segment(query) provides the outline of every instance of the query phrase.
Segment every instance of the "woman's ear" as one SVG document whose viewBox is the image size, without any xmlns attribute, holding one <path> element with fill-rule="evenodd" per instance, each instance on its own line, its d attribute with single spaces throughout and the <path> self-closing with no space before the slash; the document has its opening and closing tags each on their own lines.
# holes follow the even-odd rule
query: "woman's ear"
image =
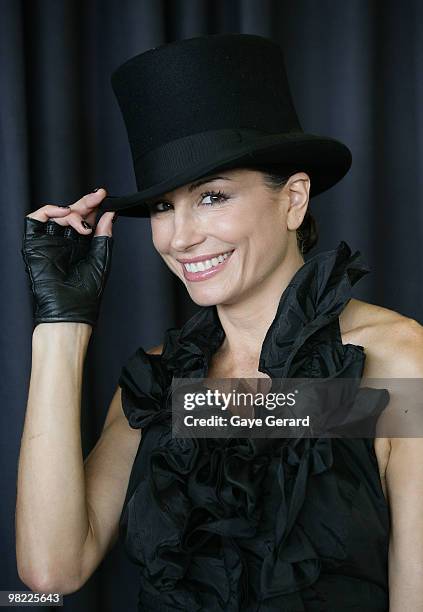
<svg viewBox="0 0 423 612">
<path fill-rule="evenodd" d="M 307 210 L 309 200 L 310 186 L 310 179 L 308 175 L 302 171 L 293 175 L 289 178 L 285 187 L 289 200 L 287 215 L 287 225 L 289 230 L 295 230 L 299 228 L 303 220 Z"/>
</svg>

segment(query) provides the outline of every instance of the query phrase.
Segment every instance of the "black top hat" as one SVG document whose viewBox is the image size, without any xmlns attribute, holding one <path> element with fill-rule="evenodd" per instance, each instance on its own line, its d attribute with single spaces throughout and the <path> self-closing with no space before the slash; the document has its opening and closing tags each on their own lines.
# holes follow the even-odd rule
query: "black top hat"
<svg viewBox="0 0 423 612">
<path fill-rule="evenodd" d="M 340 180 L 351 167 L 351 152 L 345 145 L 334 139 L 303 132 L 292 101 L 281 47 L 269 39 L 254 35 L 232 33 L 197 37 L 166 44 L 133 57 L 117 68 L 111 76 L 112 86 L 120 106 L 126 126 L 132 154 L 138 192 L 123 196 L 107 196 L 101 204 L 99 210 L 120 210 L 120 215 L 134 217 L 150 216 L 145 200 L 165 193 L 219 169 L 271 164 L 307 172 L 311 179 L 311 197 L 328 189 Z"/>
</svg>

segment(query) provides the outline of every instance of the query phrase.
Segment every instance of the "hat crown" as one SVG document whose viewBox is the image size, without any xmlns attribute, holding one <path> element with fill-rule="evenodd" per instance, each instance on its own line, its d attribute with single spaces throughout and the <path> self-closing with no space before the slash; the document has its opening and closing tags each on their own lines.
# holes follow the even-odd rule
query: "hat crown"
<svg viewBox="0 0 423 612">
<path fill-rule="evenodd" d="M 214 130 L 243 128 L 257 130 L 270 134 L 285 133 L 302 131 L 292 100 L 281 47 L 268 39 L 248 34 L 221 34 L 188 39 L 160 46 L 133 57 L 118 68 L 112 75 L 111 80 L 126 126 L 134 163 L 151 151 L 168 143 L 191 135 Z"/>
</svg>

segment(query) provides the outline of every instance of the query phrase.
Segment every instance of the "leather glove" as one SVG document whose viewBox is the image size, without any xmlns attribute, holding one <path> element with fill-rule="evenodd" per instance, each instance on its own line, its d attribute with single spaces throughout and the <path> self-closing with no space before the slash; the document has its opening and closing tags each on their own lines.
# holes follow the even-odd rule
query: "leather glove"
<svg viewBox="0 0 423 612">
<path fill-rule="evenodd" d="M 44 222 L 26 216 L 24 226 L 23 244 L 21 251 L 30 280 L 30 284 L 34 299 L 33 310 L 35 326 L 41 323 L 62 322 L 79 322 L 86 323 L 94 327 L 97 321 L 103 291 L 110 271 L 113 245 L 113 236 L 103 236 L 82 235 L 70 226 L 62 226 L 51 220 Z"/>
</svg>

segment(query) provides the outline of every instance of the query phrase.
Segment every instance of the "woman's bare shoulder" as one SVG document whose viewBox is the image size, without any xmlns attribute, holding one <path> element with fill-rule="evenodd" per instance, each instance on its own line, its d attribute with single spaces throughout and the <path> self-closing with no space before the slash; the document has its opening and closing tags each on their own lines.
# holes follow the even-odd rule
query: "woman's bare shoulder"
<svg viewBox="0 0 423 612">
<path fill-rule="evenodd" d="M 410 322 L 412 326 L 417 323 L 421 327 L 423 327 L 414 320 L 398 312 L 391 309 L 357 299 L 351 299 L 340 315 L 341 330 L 343 330 L 347 333 L 360 329 L 375 330 L 380 329 L 384 326 L 389 325 L 393 325 L 406 327 Z"/>
<path fill-rule="evenodd" d="M 352 298 L 340 317 L 340 325 L 343 342 L 361 345 L 365 348 L 369 369 L 367 376 L 374 377 L 423 377 L 423 326 L 417 321 L 398 312 L 384 307 Z"/>
</svg>

